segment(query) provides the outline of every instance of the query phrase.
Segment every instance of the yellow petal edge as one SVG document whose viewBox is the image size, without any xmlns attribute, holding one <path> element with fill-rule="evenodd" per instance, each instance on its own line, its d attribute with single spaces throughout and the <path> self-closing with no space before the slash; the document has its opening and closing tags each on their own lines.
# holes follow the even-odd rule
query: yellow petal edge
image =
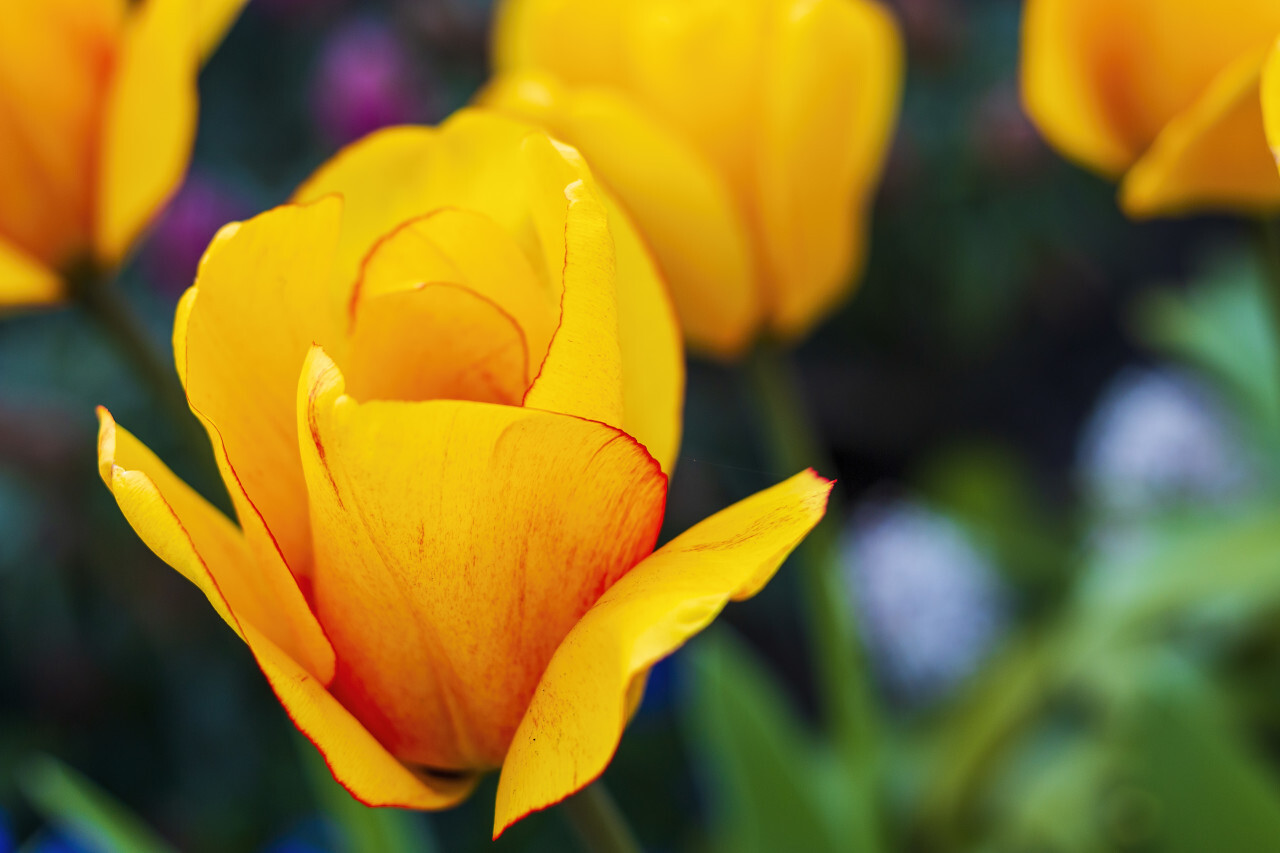
<svg viewBox="0 0 1280 853">
<path fill-rule="evenodd" d="M 203 591 L 220 616 L 244 639 L 293 724 L 318 748 L 334 776 L 355 798 L 368 805 L 431 809 L 446 808 L 464 799 L 475 785 L 476 778 L 443 779 L 414 771 L 397 761 L 327 690 L 315 671 L 325 669 L 326 663 L 302 665 L 308 650 L 299 644 L 306 639 L 322 643 L 331 657 L 332 651 L 299 594 L 293 603 L 272 595 L 272 589 L 256 584 L 256 566 L 238 528 L 169 471 L 141 442 L 116 425 L 109 412 L 100 408 L 99 471 L 124 515 L 146 545 Z M 309 639 L 296 636 L 311 630 L 315 632 Z M 326 665 L 332 674 L 332 657 Z"/>
<path fill-rule="evenodd" d="M 744 500 L 699 523 L 648 557 L 608 590 L 566 637 L 555 653 L 516 732 L 501 773 L 496 802 L 494 838 L 526 814 L 552 805 L 590 784 L 602 773 L 615 752 L 627 719 L 633 683 L 660 659 L 669 655 L 713 620 L 729 600 L 742 600 L 756 594 L 825 514 L 831 483 L 810 470 Z"/>
</svg>

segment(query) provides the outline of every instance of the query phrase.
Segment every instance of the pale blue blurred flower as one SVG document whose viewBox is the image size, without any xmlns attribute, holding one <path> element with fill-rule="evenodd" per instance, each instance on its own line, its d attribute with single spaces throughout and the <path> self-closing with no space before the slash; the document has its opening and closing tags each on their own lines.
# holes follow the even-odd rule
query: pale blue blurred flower
<svg viewBox="0 0 1280 853">
<path fill-rule="evenodd" d="M 865 642 L 878 673 L 892 693 L 909 704 L 920 704 L 943 697 L 975 670 L 1004 631 L 1007 621 L 1005 594 L 990 558 L 954 521 L 918 503 L 900 500 L 865 504 L 855 513 L 842 547 L 846 577 Z"/>
<path fill-rule="evenodd" d="M 1126 368 L 1106 387 L 1083 433 L 1079 454 L 1080 475 L 1087 497 L 1100 512 L 1116 516 L 1143 516 L 1180 506 L 1227 503 L 1248 494 L 1252 482 L 1250 458 L 1227 408 L 1207 386 L 1186 374 L 1167 368 Z"/>
</svg>

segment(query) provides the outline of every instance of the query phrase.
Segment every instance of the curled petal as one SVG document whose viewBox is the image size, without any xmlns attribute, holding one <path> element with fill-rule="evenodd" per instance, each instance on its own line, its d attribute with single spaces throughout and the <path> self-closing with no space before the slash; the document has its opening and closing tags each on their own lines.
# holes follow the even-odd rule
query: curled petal
<svg viewBox="0 0 1280 853">
<path fill-rule="evenodd" d="M 283 565 L 274 573 L 255 562 L 241 533 L 227 519 L 184 484 L 131 435 L 116 426 L 109 413 L 100 409 L 99 467 L 128 522 L 151 549 L 200 588 L 223 619 L 244 639 L 292 721 L 319 748 L 335 777 L 358 799 L 368 804 L 420 808 L 444 808 L 464 798 L 475 784 L 474 777 L 442 778 L 408 768 L 396 761 L 324 687 L 334 674 L 333 649 Z"/>
<path fill-rule="evenodd" d="M 544 673 L 504 762 L 497 795 L 494 837 L 529 812 L 550 806 L 591 783 L 610 761 L 638 692 L 637 681 L 653 665 L 710 623 L 729 600 L 739 600 L 756 594 L 796 546 L 823 517 L 831 483 L 809 471 L 755 495 L 703 521 L 658 550 L 609 589 L 564 639 Z"/>
<path fill-rule="evenodd" d="M 274 572 L 256 562 L 242 534 L 229 520 L 185 484 L 132 435 L 116 425 L 108 411 L 99 408 L 100 428 L 98 444 L 100 474 L 132 527 L 155 553 L 199 587 L 228 624 L 248 641 L 250 627 L 296 661 L 313 677 L 326 682 L 334 676 L 334 653 L 290 574 L 281 566 Z"/>
</svg>

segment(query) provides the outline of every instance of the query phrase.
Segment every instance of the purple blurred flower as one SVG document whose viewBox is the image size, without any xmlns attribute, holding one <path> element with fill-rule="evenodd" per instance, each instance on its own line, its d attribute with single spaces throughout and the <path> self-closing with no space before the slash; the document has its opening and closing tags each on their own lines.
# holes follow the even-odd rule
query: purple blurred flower
<svg viewBox="0 0 1280 853">
<path fill-rule="evenodd" d="M 363 18 L 340 25 L 322 46 L 319 64 L 312 85 L 312 102 L 314 119 L 321 132 L 336 144 L 345 144 L 381 127 L 420 120 L 424 113 L 424 100 L 418 84 L 418 71 L 404 45 L 386 22 L 370 18 Z"/>
<path fill-rule="evenodd" d="M 212 238 L 221 226 L 252 214 L 252 203 L 225 183 L 209 175 L 192 173 L 161 215 L 147 244 L 143 261 L 148 274 L 157 287 L 167 292 L 180 293 L 193 282 L 199 261 Z"/>
</svg>

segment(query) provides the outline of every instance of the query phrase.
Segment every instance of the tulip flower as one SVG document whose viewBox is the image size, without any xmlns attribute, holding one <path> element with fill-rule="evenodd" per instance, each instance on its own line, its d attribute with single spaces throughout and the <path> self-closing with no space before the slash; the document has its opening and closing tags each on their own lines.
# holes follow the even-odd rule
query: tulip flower
<svg viewBox="0 0 1280 853">
<path fill-rule="evenodd" d="M 1022 86 L 1026 109 L 1047 140 L 1068 157 L 1108 177 L 1121 178 L 1120 203 L 1129 216 L 1145 217 L 1211 209 L 1257 212 L 1280 208 L 1280 179 L 1264 133 L 1260 80 L 1267 52 L 1280 33 L 1280 3 L 1267 0 L 1027 0 L 1023 24 Z"/>
<path fill-rule="evenodd" d="M 530 811 L 551 805 L 590 783 L 608 764 L 651 666 L 709 623 L 727 601 L 755 594 L 824 513 L 830 483 L 807 471 L 711 517 L 654 551 L 679 440 L 683 371 L 679 336 L 660 277 L 629 220 L 598 186 L 577 153 L 531 126 L 493 114 L 464 110 L 439 128 L 405 127 L 383 130 L 348 148 L 308 181 L 291 204 L 224 228 L 214 240 L 176 314 L 173 349 L 190 404 L 206 427 L 240 522 L 238 528 L 174 476 L 145 447 L 100 410 L 99 468 L 127 520 L 157 554 L 195 583 L 247 644 L 294 723 L 322 752 L 336 779 L 366 804 L 427 809 L 446 808 L 467 796 L 483 772 L 500 769 L 494 835 Z"/>
<path fill-rule="evenodd" d="M 5 0 L 0 28 L 0 308 L 53 303 L 68 297 L 65 274 L 86 261 L 99 268 L 115 268 L 137 236 L 180 183 L 188 163 L 196 126 L 197 98 L 195 82 L 201 61 L 212 51 L 234 19 L 243 0 L 17 0 Z"/>
<path fill-rule="evenodd" d="M 895 124 L 902 77 L 902 49 L 896 23 L 878 3 L 865 0 L 508 0 L 499 4 L 494 45 L 496 77 L 479 98 L 482 104 L 536 121 L 581 150 L 595 172 L 635 220 L 669 282 L 681 324 L 692 347 L 723 358 L 734 358 L 762 332 L 790 340 L 802 335 L 841 300 L 858 277 L 866 254 L 867 214 Z"/>
</svg>

